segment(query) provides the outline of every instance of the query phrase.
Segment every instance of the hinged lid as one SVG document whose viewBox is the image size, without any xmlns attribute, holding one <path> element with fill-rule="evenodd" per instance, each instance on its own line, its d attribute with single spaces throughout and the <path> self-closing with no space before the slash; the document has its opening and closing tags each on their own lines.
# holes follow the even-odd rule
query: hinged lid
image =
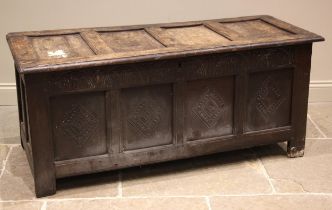
<svg viewBox="0 0 332 210">
<path fill-rule="evenodd" d="M 267 47 L 324 41 L 323 37 L 317 35 L 276 19 L 270 16 L 253 16 L 247 17 L 226 19 L 199 21 L 178 23 L 145 25 L 117 27 L 77 29 L 11 33 L 6 36 L 11 50 L 20 73 L 24 73 L 61 70 L 84 67 L 162 59 L 220 52 L 236 51 L 258 47 Z"/>
</svg>

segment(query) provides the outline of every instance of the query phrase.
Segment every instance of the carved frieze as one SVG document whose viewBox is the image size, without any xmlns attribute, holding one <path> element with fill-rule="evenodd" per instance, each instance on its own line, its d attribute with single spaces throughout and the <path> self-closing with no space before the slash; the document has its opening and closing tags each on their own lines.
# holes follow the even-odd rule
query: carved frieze
<svg viewBox="0 0 332 210">
<path fill-rule="evenodd" d="M 285 67 L 288 67 L 294 64 L 294 50 L 291 48 L 271 48 L 267 49 L 259 49 L 251 51 L 246 52 L 244 53 L 246 60 L 246 67 L 250 70 L 268 70 Z"/>
</svg>

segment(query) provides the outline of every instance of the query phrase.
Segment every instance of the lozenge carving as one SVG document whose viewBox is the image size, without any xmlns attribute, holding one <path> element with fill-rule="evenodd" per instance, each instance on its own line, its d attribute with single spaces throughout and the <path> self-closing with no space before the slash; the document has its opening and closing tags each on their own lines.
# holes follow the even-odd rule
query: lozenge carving
<svg viewBox="0 0 332 210">
<path fill-rule="evenodd" d="M 282 94 L 280 90 L 273 80 L 272 76 L 268 76 L 263 82 L 256 94 L 256 106 L 257 110 L 261 113 L 264 118 L 266 119 L 276 112 L 280 106 L 286 99 Z"/>
<path fill-rule="evenodd" d="M 71 109 L 67 112 L 64 114 L 63 119 L 60 123 L 56 125 L 56 129 L 60 132 L 62 132 L 66 135 L 70 136 L 70 138 L 74 140 L 78 147 L 82 147 L 88 142 L 90 138 L 93 138 L 93 135 L 97 127 L 98 123 L 98 119 L 95 113 L 94 113 L 83 106 L 81 105 L 73 105 Z"/>
<path fill-rule="evenodd" d="M 192 112 L 194 117 L 201 121 L 203 125 L 204 125 L 208 128 L 211 128 L 215 126 L 218 122 L 222 116 L 223 114 L 225 104 L 223 98 L 218 94 L 216 90 L 208 88 L 206 88 L 206 89 L 198 100 L 197 104 L 192 108 Z"/>
<path fill-rule="evenodd" d="M 144 100 L 143 102 L 137 105 L 137 106 L 131 114 L 128 119 L 128 123 L 133 130 L 137 133 L 137 135 L 147 138 L 153 136 L 161 120 L 161 114 L 162 110 L 161 107 L 156 104 L 152 104 L 149 100 Z"/>
</svg>

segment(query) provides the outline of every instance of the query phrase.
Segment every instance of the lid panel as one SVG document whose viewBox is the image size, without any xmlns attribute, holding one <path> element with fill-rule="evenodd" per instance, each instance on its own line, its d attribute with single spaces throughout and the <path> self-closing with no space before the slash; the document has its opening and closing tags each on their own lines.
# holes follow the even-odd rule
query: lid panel
<svg viewBox="0 0 332 210">
<path fill-rule="evenodd" d="M 295 34 L 285 30 L 272 25 L 269 23 L 259 19 L 255 19 L 257 20 L 240 21 L 230 22 L 223 23 L 222 21 L 220 24 L 240 34 L 244 38 L 264 38 L 280 36 L 290 36 Z"/>
<path fill-rule="evenodd" d="M 49 59 L 77 57 L 94 55 L 93 51 L 89 47 L 82 39 L 79 34 L 75 34 L 71 35 L 48 36 L 30 37 L 32 45 L 35 51 L 40 59 Z"/>
<path fill-rule="evenodd" d="M 148 50 L 156 49 L 160 48 L 164 48 L 164 46 L 157 40 L 144 30 L 140 30 L 130 30 L 126 31 L 104 32 L 98 32 L 101 37 L 110 48 L 115 52 L 141 51 Z"/>
<path fill-rule="evenodd" d="M 184 26 L 172 27 L 162 27 L 164 35 L 164 39 L 168 40 L 166 44 L 170 46 L 189 45 L 222 45 L 225 43 L 229 42 L 230 40 L 219 34 L 213 31 L 205 26 L 201 24 L 201 25 L 192 26 L 188 26 L 182 27 Z"/>
</svg>

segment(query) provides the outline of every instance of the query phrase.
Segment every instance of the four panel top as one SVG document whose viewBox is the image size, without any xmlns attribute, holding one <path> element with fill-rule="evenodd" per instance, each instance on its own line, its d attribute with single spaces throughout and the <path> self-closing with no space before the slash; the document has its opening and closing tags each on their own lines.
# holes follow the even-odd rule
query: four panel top
<svg viewBox="0 0 332 210">
<path fill-rule="evenodd" d="M 78 29 L 9 33 L 7 39 L 19 72 L 26 73 L 63 70 L 67 69 L 143 61 L 221 52 L 235 51 L 260 47 L 267 47 L 323 41 L 323 37 L 312 33 L 269 16 L 252 16 L 247 17 L 175 23 L 115 27 L 91 28 Z"/>
</svg>

